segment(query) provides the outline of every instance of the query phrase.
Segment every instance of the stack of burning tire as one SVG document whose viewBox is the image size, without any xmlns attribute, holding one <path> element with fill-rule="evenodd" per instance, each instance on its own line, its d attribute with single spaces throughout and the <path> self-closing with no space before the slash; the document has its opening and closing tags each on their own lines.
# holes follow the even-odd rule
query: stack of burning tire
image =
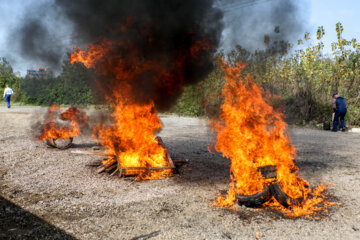
<svg viewBox="0 0 360 240">
<path fill-rule="evenodd" d="M 296 199 L 289 197 L 282 189 L 279 182 L 277 180 L 276 166 L 265 166 L 258 169 L 263 177 L 267 179 L 273 179 L 261 192 L 251 195 L 240 195 L 236 194 L 235 197 L 238 202 L 238 204 L 247 206 L 248 207 L 259 207 L 265 203 L 271 200 L 272 196 L 283 206 L 287 208 L 292 205 L 298 205 L 303 201 L 303 197 Z"/>
</svg>

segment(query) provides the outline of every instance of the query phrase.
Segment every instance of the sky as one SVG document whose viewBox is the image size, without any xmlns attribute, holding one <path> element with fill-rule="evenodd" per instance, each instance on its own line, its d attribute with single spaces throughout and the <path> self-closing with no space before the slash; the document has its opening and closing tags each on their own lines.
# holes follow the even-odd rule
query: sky
<svg viewBox="0 0 360 240">
<path fill-rule="evenodd" d="M 50 1 L 48 0 L 0 0 L 0 57 L 5 57 L 10 63 L 13 67 L 14 72 L 20 72 L 24 77 L 27 69 L 36 69 L 38 63 L 25 61 L 16 52 L 16 50 L 9 47 L 9 37 L 12 42 L 12 37 L 9 36 L 14 30 L 20 22 L 22 22 L 24 17 L 24 13 L 29 9 L 33 9 L 34 14 L 37 14 L 37 6 Z M 15 41 L 17 39 L 13 39 Z"/>
<path fill-rule="evenodd" d="M 360 1 L 356 0 L 296 0 L 303 3 L 301 9 L 304 13 L 306 23 L 305 24 L 304 30 L 313 34 L 315 34 L 318 26 L 323 26 L 325 29 L 325 35 L 323 39 L 325 46 L 325 53 L 330 53 L 331 49 L 331 42 L 336 41 L 336 35 L 335 26 L 337 22 L 342 22 L 344 29 L 343 38 L 350 40 L 354 37 L 360 41 L 360 28 L 357 23 L 360 23 L 360 16 L 359 12 L 360 8 Z M 54 0 L 0 0 L 0 57 L 6 57 L 10 62 L 14 69 L 14 72 L 20 72 L 24 77 L 27 69 L 36 69 L 39 63 L 26 61 L 17 54 L 15 49 L 11 49 L 8 41 L 10 33 L 16 28 L 17 24 L 23 20 L 23 15 L 29 8 L 34 9 L 34 14 L 36 14 L 37 6 L 45 2 L 51 2 Z M 258 0 L 258 5 L 263 4 L 267 4 L 267 2 L 277 0 Z M 254 6 L 244 6 L 250 8 Z M 233 0 L 236 1 L 243 1 L 241 0 Z"/>
<path fill-rule="evenodd" d="M 336 23 L 341 22 L 344 29 L 343 33 L 343 37 L 348 40 L 355 38 L 360 42 L 360 29 L 359 25 L 360 21 L 360 16 L 359 12 L 360 8 L 360 1 L 356 0 L 311 0 L 310 13 L 310 27 L 309 32 L 316 33 L 317 27 L 319 26 L 323 26 L 325 30 L 325 35 L 323 40 L 325 47 L 325 52 L 330 53 L 331 51 L 331 42 L 336 41 L 336 31 L 335 29 Z"/>
</svg>

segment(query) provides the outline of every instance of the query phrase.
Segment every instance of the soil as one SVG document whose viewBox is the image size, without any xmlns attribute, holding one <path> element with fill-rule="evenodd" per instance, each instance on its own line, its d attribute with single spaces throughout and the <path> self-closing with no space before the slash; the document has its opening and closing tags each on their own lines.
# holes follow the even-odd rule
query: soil
<svg viewBox="0 0 360 240">
<path fill-rule="evenodd" d="M 240 207 L 231 210 L 212 206 L 212 202 L 216 197 L 218 191 L 227 189 L 229 182 L 229 160 L 208 152 L 207 147 L 214 135 L 208 130 L 206 119 L 161 115 L 163 130 L 159 133 L 173 158 L 181 160 L 188 159 L 190 163 L 181 167 L 178 174 L 159 180 L 138 182 L 130 178 L 118 178 L 105 173 L 97 174 L 95 167 L 91 166 L 94 162 L 100 160 L 101 156 L 73 154 L 74 150 L 91 150 L 97 144 L 88 136 L 75 137 L 71 148 L 64 150 L 51 148 L 42 142 L 34 141 L 32 125 L 46 109 L 37 107 L 16 107 L 9 109 L 0 106 L 0 192 L 1 196 L 0 221 L 0 239 L 205 239 L 360 239 L 360 133 L 334 132 L 291 126 L 289 130 L 292 142 L 297 148 L 296 164 L 300 169 L 300 175 L 313 186 L 323 183 L 334 183 L 327 191 L 327 195 L 343 205 L 331 209 L 319 220 L 303 218 L 289 219 L 274 210 Z"/>
</svg>

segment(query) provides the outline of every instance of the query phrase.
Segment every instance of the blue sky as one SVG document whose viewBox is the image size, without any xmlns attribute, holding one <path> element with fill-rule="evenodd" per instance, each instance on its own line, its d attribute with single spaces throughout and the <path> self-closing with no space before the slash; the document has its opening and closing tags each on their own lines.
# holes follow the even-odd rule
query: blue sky
<svg viewBox="0 0 360 240">
<path fill-rule="evenodd" d="M 13 67 L 14 72 L 21 72 L 22 75 L 25 75 L 27 69 L 36 69 L 37 63 L 25 61 L 19 56 L 16 54 L 14 49 L 10 49 L 7 42 L 8 36 L 11 32 L 15 29 L 19 22 L 23 21 L 23 16 L 26 10 L 30 9 L 34 9 L 34 14 L 37 14 L 37 6 L 39 6 L 43 3 L 51 1 L 52 2 L 54 0 L 0 0 L 0 57 L 6 57 L 10 62 Z"/>
<path fill-rule="evenodd" d="M 360 41 L 360 0 L 310 0 L 310 18 L 309 22 L 312 28 L 307 31 L 314 33 L 316 32 L 318 26 L 322 25 L 325 29 L 325 35 L 323 39 L 325 46 L 325 51 L 330 53 L 331 49 L 331 42 L 336 41 L 336 35 L 335 26 L 337 22 L 341 22 L 344 28 L 343 37 L 348 40 L 355 38 Z"/>
<path fill-rule="evenodd" d="M 335 24 L 338 22 L 342 22 L 344 29 L 344 37 L 349 40 L 355 38 L 360 42 L 360 28 L 358 23 L 360 23 L 360 0 L 292 0 L 301 3 L 300 11 L 304 11 L 305 21 L 305 30 L 313 34 L 315 33 L 318 26 L 324 26 L 326 33 L 323 39 L 325 46 L 325 52 L 330 54 L 331 48 L 331 42 L 336 40 Z M 14 50 L 9 48 L 6 41 L 8 33 L 22 20 L 22 15 L 25 11 L 23 10 L 30 8 L 34 9 L 34 15 L 36 12 L 36 7 L 42 3 L 47 2 L 51 2 L 54 0 L 0 0 L 0 57 L 4 56 L 10 60 L 15 72 L 19 70 L 23 76 L 26 72 L 26 69 L 36 68 L 39 63 L 24 61 L 21 56 L 17 56 Z M 275 0 L 256 0 L 259 5 L 268 3 Z M 241 0 L 234 0 L 235 2 Z"/>
</svg>

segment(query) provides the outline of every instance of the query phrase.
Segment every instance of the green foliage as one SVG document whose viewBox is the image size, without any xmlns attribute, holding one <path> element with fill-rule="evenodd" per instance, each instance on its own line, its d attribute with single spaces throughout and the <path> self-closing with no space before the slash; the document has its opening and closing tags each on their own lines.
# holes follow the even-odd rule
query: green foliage
<svg viewBox="0 0 360 240">
<path fill-rule="evenodd" d="M 344 29 L 341 23 L 336 24 L 337 39 L 332 45 L 332 56 L 323 55 L 324 44 L 321 40 L 325 34 L 325 30 L 321 25 L 317 30 L 316 37 L 312 38 L 310 33 L 305 33 L 303 39 L 298 40 L 298 45 L 303 47 L 299 50 L 289 51 L 290 45 L 284 42 L 272 42 L 267 35 L 264 39 L 266 49 L 256 51 L 252 53 L 238 45 L 229 54 L 220 53 L 218 57 L 225 59 L 231 64 L 238 62 L 248 62 L 243 74 L 252 74 L 256 82 L 269 92 L 280 96 L 285 107 L 285 112 L 288 118 L 300 122 L 316 120 L 320 122 L 331 117 L 332 111 L 332 92 L 337 91 L 347 100 L 348 110 L 346 118 L 349 124 L 360 125 L 360 44 L 356 39 L 346 40 L 342 35 Z M 213 115 L 221 105 L 221 90 L 224 80 L 220 69 L 217 66 L 209 76 L 194 87 L 186 87 L 174 109 L 179 113 L 194 115 L 193 112 Z M 193 90 L 200 86 L 202 91 L 198 94 Z M 204 110 L 198 109 L 200 105 Z"/>
<path fill-rule="evenodd" d="M 204 79 L 204 80 L 194 85 L 186 86 L 171 111 L 183 115 L 191 116 L 212 115 L 216 114 L 219 111 L 222 99 L 221 96 L 221 92 L 224 82 L 222 72 L 218 66 Z"/>
<path fill-rule="evenodd" d="M 42 105 L 57 104 L 88 104 L 93 102 L 93 97 L 88 85 L 87 79 L 90 78 L 89 70 L 80 64 L 76 64 L 72 65 L 67 62 L 64 62 L 62 72 L 58 77 L 29 77 L 22 80 L 22 88 L 25 95 L 22 100 L 27 103 Z"/>
<path fill-rule="evenodd" d="M 203 110 L 201 104 L 201 94 L 199 94 L 199 89 L 195 86 L 186 86 L 182 95 L 178 98 L 174 109 L 172 110 L 178 113 L 178 114 L 190 116 L 198 116 L 203 115 Z"/>
<path fill-rule="evenodd" d="M 331 117 L 332 111 L 331 103 L 333 91 L 337 91 L 347 100 L 348 108 L 348 113 L 346 117 L 348 124 L 360 125 L 360 43 L 355 39 L 347 40 L 342 37 L 344 29 L 341 23 L 336 23 L 337 39 L 331 44 L 332 50 L 331 57 L 323 54 L 324 45 L 321 40 L 325 34 L 325 29 L 321 26 L 317 29 L 316 36 L 312 37 L 310 33 L 305 33 L 303 38 L 297 42 L 301 49 L 289 51 L 292 46 L 285 42 L 279 41 L 272 42 L 269 36 L 264 37 L 265 50 L 258 50 L 254 52 L 250 52 L 238 45 L 228 55 L 221 52 L 215 56 L 215 62 L 223 58 L 231 64 L 238 62 L 247 62 L 247 66 L 244 70 L 244 74 L 251 74 L 256 82 L 271 94 L 280 96 L 285 107 L 285 113 L 289 118 L 299 122 L 316 120 L 320 122 Z M 101 103 L 92 93 L 89 84 L 94 75 L 92 71 L 77 63 L 72 65 L 65 61 L 61 73 L 58 77 L 38 78 L 27 78 L 23 79 L 16 77 L 10 64 L 5 58 L 0 58 L 0 92 L 8 83 L 14 91 L 14 100 L 34 104 L 48 105 L 52 103 L 63 104 L 82 104 Z M 195 116 L 206 115 L 218 115 L 222 101 L 221 92 L 224 82 L 223 74 L 219 64 L 215 64 L 215 68 L 206 78 L 194 85 L 186 87 L 171 110 L 180 114 Z M 280 30 L 275 27 L 275 32 Z"/>
<path fill-rule="evenodd" d="M 94 98 L 92 92 L 90 91 L 89 80 L 93 78 L 93 73 L 81 64 L 76 63 L 72 65 L 65 61 L 63 64 L 62 71 L 60 75 L 56 77 L 51 76 L 41 77 L 43 76 L 21 78 L 16 76 L 13 72 L 13 70 L 9 62 L 4 58 L 0 58 L 0 91 L 2 94 L 7 83 L 13 90 L 14 94 L 11 100 L 30 104 L 43 105 L 47 105 L 55 103 L 58 104 L 89 104 L 94 103 Z"/>
<path fill-rule="evenodd" d="M 360 75 L 359 66 L 360 60 L 359 45 L 355 39 L 348 41 L 342 37 L 343 29 L 341 23 L 336 23 L 337 41 L 332 44 L 332 53 L 333 57 L 324 56 L 322 52 L 324 45 L 321 41 L 321 39 L 325 33 L 324 27 L 319 27 L 317 33 L 317 42 L 311 43 L 309 34 L 305 33 L 303 40 L 299 41 L 308 44 L 306 48 L 297 51 L 293 54 L 287 55 L 277 59 L 267 70 L 266 79 L 273 82 L 282 98 L 285 100 L 289 114 L 299 121 L 307 121 L 314 120 L 321 121 L 332 113 L 331 105 L 332 97 L 332 92 L 337 91 L 346 98 L 350 109 L 347 115 L 348 122 L 351 124 L 359 124 L 359 115 L 360 109 L 358 106 L 360 85 L 359 79 Z"/>
<path fill-rule="evenodd" d="M 16 80 L 16 78 L 13 72 L 13 70 L 11 66 L 7 60 L 5 59 L 7 58 L 0 58 L 0 86 L 2 89 L 5 88 L 6 84 L 10 84 L 9 85 L 13 84 Z"/>
<path fill-rule="evenodd" d="M 22 96 L 21 85 L 21 78 L 16 77 L 10 64 L 7 60 L 6 58 L 0 58 L 0 93 L 2 94 L 6 85 L 8 85 L 13 89 L 14 93 L 13 97 L 12 98 L 13 101 L 21 101 Z"/>
</svg>

